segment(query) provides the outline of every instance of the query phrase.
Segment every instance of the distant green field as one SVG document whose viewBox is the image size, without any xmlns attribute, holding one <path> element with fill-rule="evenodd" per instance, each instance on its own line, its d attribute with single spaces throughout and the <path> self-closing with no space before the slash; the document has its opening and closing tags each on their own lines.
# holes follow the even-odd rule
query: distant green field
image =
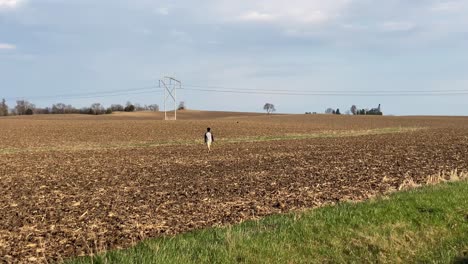
<svg viewBox="0 0 468 264">
<path fill-rule="evenodd" d="M 257 221 L 251 221 L 228 227 L 206 229 L 176 236 L 159 238 L 145 241 L 132 248 L 121 251 L 113 251 L 91 258 L 80 258 L 69 261 L 69 263 L 468 263 L 468 181 L 454 183 L 450 183 L 393 194 L 389 196 L 357 204 L 347 203 L 286 215 L 276 215 Z"/>
</svg>

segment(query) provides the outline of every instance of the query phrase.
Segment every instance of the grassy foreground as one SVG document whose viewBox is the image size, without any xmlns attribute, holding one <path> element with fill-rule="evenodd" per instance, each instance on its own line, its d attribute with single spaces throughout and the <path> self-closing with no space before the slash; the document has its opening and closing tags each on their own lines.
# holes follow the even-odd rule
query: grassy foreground
<svg viewBox="0 0 468 264">
<path fill-rule="evenodd" d="M 257 221 L 251 221 L 229 227 L 206 229 L 171 237 L 161 238 L 145 241 L 130 249 L 121 251 L 113 251 L 91 258 L 78 258 L 68 263 L 351 263 L 468 263 L 468 181 L 426 187 L 406 192 L 397 193 L 374 200 L 356 204 L 348 203 L 311 210 L 301 213 L 273 216 Z"/>
</svg>

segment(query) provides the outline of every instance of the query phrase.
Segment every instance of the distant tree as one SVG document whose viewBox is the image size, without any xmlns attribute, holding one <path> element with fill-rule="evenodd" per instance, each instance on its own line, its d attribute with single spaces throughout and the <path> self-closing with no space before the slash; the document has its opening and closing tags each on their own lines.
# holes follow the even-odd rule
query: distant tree
<svg viewBox="0 0 468 264">
<path fill-rule="evenodd" d="M 267 113 L 268 114 L 270 114 L 276 111 L 275 107 L 274 105 L 270 103 L 266 103 L 263 108 Z"/>
<path fill-rule="evenodd" d="M 107 108 L 105 113 L 108 114 L 112 114 L 113 113 L 112 108 Z"/>
<path fill-rule="evenodd" d="M 334 114 L 334 109 L 330 108 L 328 108 L 325 110 L 325 114 Z"/>
<path fill-rule="evenodd" d="M 48 107 L 44 107 L 46 108 L 35 108 L 34 113 L 35 114 L 50 114 L 50 108 Z"/>
<path fill-rule="evenodd" d="M 125 108 L 124 109 L 125 112 L 133 112 L 135 111 L 135 107 L 129 100 L 126 104 Z"/>
<path fill-rule="evenodd" d="M 17 100 L 15 108 L 17 114 L 20 115 L 26 115 L 26 111 L 29 109 L 31 109 L 31 111 L 34 111 L 35 107 L 36 106 L 32 104 L 25 100 Z"/>
<path fill-rule="evenodd" d="M 43 111 L 39 112 L 42 114 L 50 114 L 51 112 L 51 108 L 49 107 L 47 107 L 41 110 Z"/>
<path fill-rule="evenodd" d="M 127 105 L 124 109 L 125 112 L 134 112 L 135 110 L 135 106 L 131 104 L 127 104 Z"/>
<path fill-rule="evenodd" d="M 93 113 L 92 109 L 89 107 L 83 107 L 85 108 L 81 108 L 79 111 L 80 114 L 87 114 L 92 115 Z"/>
<path fill-rule="evenodd" d="M 100 115 L 106 112 L 105 111 L 105 110 L 103 106 L 99 103 L 96 103 L 92 104 L 90 108 L 92 112 L 92 114 L 96 115 Z"/>
<path fill-rule="evenodd" d="M 178 108 L 176 109 L 179 110 L 186 110 L 186 105 L 184 101 L 181 101 L 179 104 Z"/>
<path fill-rule="evenodd" d="M 124 106 L 120 104 L 112 104 L 110 108 L 111 108 L 113 112 L 116 111 L 124 111 Z"/>
<path fill-rule="evenodd" d="M 25 111 L 25 115 L 33 115 L 34 113 L 33 109 L 29 108 Z"/>
<path fill-rule="evenodd" d="M 148 108 L 150 111 L 154 111 L 155 112 L 159 111 L 159 105 L 155 104 L 152 104 L 148 106 Z"/>
<path fill-rule="evenodd" d="M 356 105 L 352 105 L 351 109 L 350 110 L 353 115 L 357 115 L 358 113 L 358 109 Z"/>
<path fill-rule="evenodd" d="M 377 108 L 373 108 L 369 110 L 368 108 L 366 109 L 357 109 L 356 114 L 359 115 L 383 115 L 383 114 L 381 110 L 381 105 L 379 104 Z"/>
<path fill-rule="evenodd" d="M 63 103 L 56 103 L 58 104 L 53 104 L 52 107 L 52 114 L 65 114 L 66 105 Z"/>
<path fill-rule="evenodd" d="M 135 106 L 133 105 L 128 105 L 130 106 L 126 106 L 124 109 L 125 112 L 134 112 L 135 110 Z"/>
<path fill-rule="evenodd" d="M 2 102 L 0 104 L 0 116 L 8 116 L 9 112 L 8 109 L 8 105 L 6 104 L 6 100 L 4 99 L 2 99 Z"/>
<path fill-rule="evenodd" d="M 27 109 L 26 102 L 23 100 L 20 100 L 16 101 L 16 104 L 15 109 L 17 114 L 20 115 L 24 115 Z"/>
<path fill-rule="evenodd" d="M 341 113 L 339 109 L 338 108 L 335 112 L 336 115 L 341 115 Z"/>
<path fill-rule="evenodd" d="M 77 109 L 75 109 L 72 105 L 68 104 L 70 105 L 66 105 L 64 104 L 63 108 L 63 112 L 64 114 L 68 114 L 77 113 Z"/>
<path fill-rule="evenodd" d="M 141 106 L 141 105 L 137 103 L 133 105 L 135 106 L 135 111 L 143 111 L 147 110 L 147 106 L 145 105 L 146 106 Z"/>
</svg>

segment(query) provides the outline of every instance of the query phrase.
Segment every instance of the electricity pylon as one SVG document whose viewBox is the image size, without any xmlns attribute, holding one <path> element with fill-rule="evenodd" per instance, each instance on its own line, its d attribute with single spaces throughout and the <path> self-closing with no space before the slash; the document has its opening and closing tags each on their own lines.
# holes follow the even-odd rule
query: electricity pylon
<svg viewBox="0 0 468 264">
<path fill-rule="evenodd" d="M 159 87 L 164 89 L 164 116 L 165 120 L 177 120 L 177 89 L 181 89 L 181 82 L 178 80 L 172 77 L 165 76 L 160 80 L 159 81 Z M 172 119 L 167 117 L 167 103 L 168 99 L 174 102 L 174 118 Z"/>
</svg>

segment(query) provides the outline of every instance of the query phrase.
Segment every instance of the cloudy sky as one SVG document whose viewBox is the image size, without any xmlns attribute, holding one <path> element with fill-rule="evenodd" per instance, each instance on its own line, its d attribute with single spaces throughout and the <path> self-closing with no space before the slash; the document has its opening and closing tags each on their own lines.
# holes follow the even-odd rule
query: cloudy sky
<svg viewBox="0 0 468 264">
<path fill-rule="evenodd" d="M 363 108 L 376 106 L 381 103 L 386 113 L 400 115 L 429 114 L 452 115 L 468 115 L 468 0 L 288 0 L 203 0 L 197 1 L 179 0 L 167 1 L 131 0 L 0 0 L 0 97 L 5 97 L 12 107 L 15 98 L 26 98 L 40 107 L 60 102 L 82 107 L 98 101 L 106 105 L 131 101 L 143 104 L 162 103 L 162 92 L 156 88 L 161 75 L 173 75 L 182 81 L 186 88 L 178 93 L 178 100 L 183 101 L 192 109 L 247 111 L 261 111 L 264 102 L 274 103 L 278 112 L 299 113 L 310 111 L 322 112 L 328 107 L 340 108 L 343 112 L 353 104 Z M 229 93 L 225 91 L 240 91 L 243 93 Z"/>
</svg>

